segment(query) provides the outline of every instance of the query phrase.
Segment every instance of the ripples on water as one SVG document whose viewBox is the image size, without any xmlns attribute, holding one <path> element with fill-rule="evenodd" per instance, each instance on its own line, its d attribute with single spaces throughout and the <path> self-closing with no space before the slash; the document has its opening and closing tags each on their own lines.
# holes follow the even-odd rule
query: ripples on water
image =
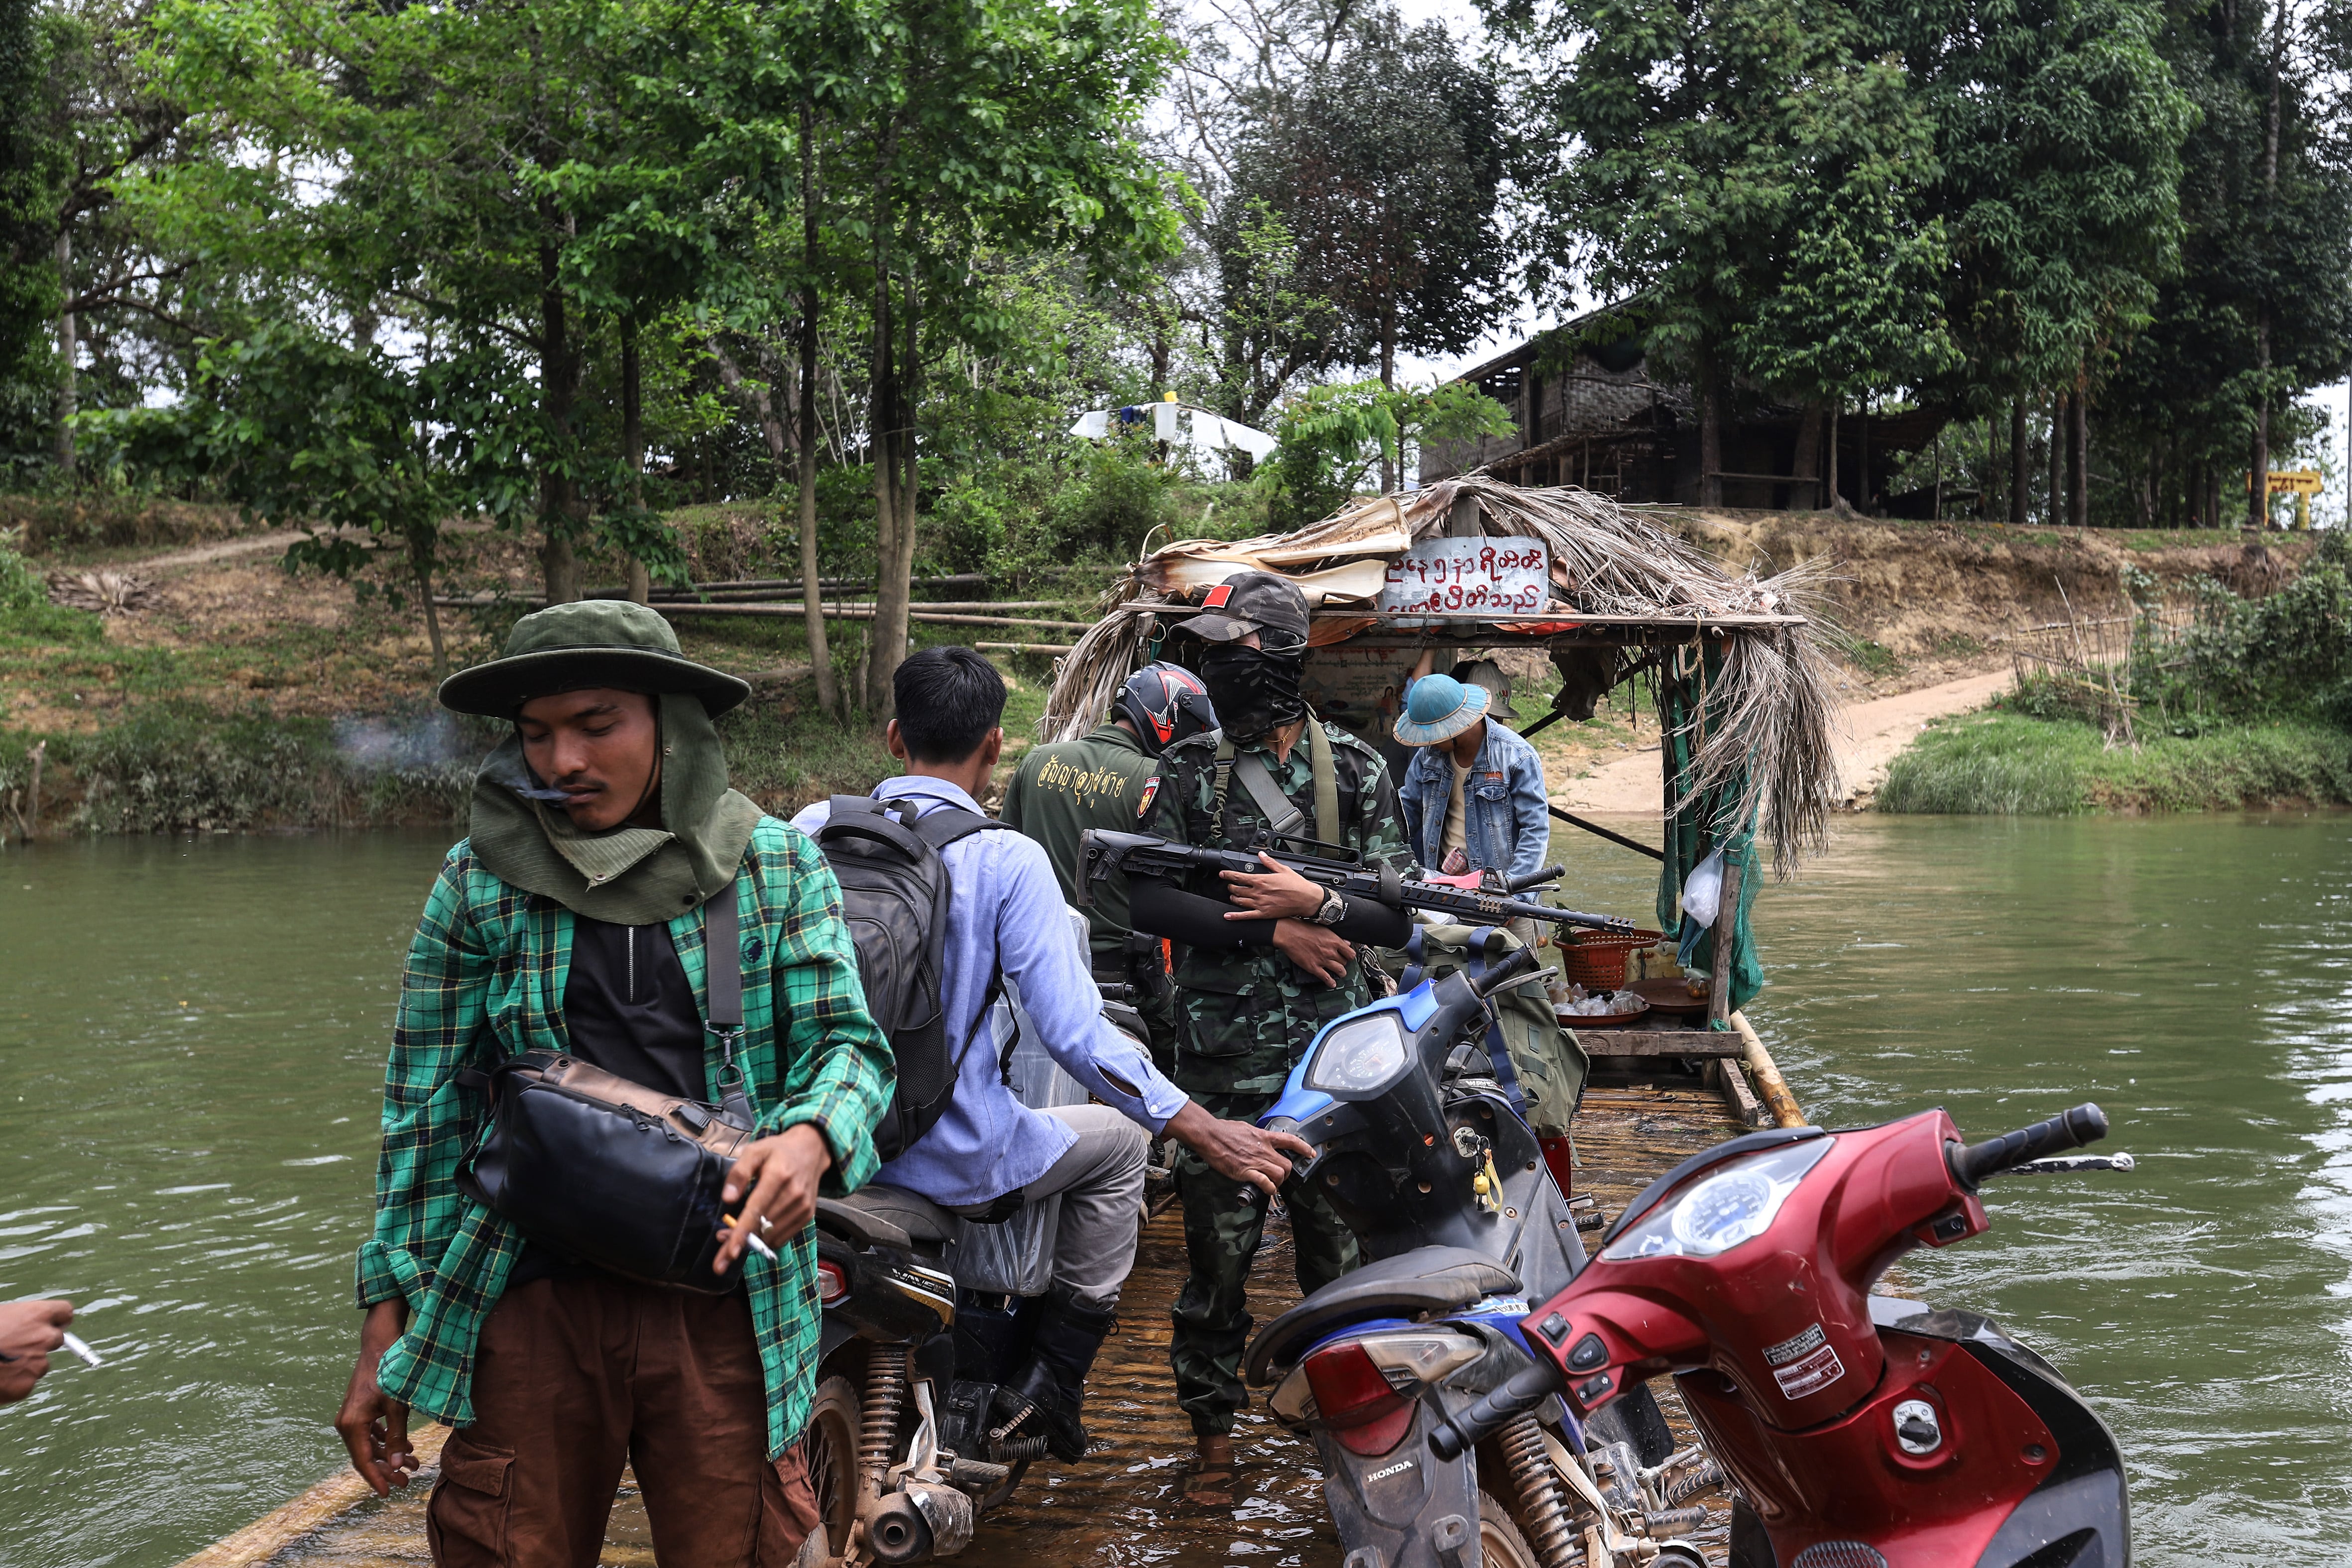
<svg viewBox="0 0 2352 1568">
<path fill-rule="evenodd" d="M 7 934 L 0 991 L 0 1298 L 67 1293 L 80 1309 L 76 1326 L 109 1363 L 96 1371 L 65 1357 L 26 1405 L 0 1416 L 0 1561 L 22 1564 L 167 1564 L 300 1491 L 335 1466 L 341 1446 L 324 1424 L 348 1372 L 357 1319 L 351 1304 L 352 1256 L 367 1221 L 386 1025 L 396 996 L 400 955 L 445 844 L 420 837 L 140 841 L 48 846 L 0 858 L 0 927 Z"/>
<path fill-rule="evenodd" d="M 1833 852 L 1794 885 L 1767 887 L 1756 913 L 1770 987 L 1749 1010 L 1817 1124 L 1868 1124 L 1940 1103 L 1976 1138 L 2094 1098 L 2116 1124 L 2108 1145 L 2139 1156 L 2135 1175 L 2013 1179 L 1988 1189 L 1992 1231 L 1945 1252 L 1915 1252 L 1901 1267 L 1919 1295 L 1990 1315 L 2057 1364 L 2116 1428 L 2129 1466 L 2138 1562 L 2168 1566 L 2352 1562 L 2352 818 L 2284 814 L 2135 820 L 1849 819 L 1839 822 Z M 1641 874 L 1580 844 L 1575 866 L 1603 886 L 1632 886 Z"/>
<path fill-rule="evenodd" d="M 1993 1189 L 1990 1236 L 1905 1263 L 1907 1281 L 1937 1302 L 1985 1312 L 2053 1358 L 2115 1425 L 2130 1462 L 2139 1561 L 2160 1568 L 2352 1562 L 2352 852 L 2340 815 L 2126 821 L 1846 820 L 1830 857 L 1757 905 L 1771 986 L 1751 1010 L 1815 1119 L 1830 1125 L 1877 1120 L 1941 1103 L 1976 1136 L 2095 1097 L 2142 1164 L 2137 1175 L 2021 1181 Z M 443 845 L 426 837 L 106 842 L 0 855 L 0 1295 L 71 1292 L 107 1368 L 64 1364 L 28 1405 L 0 1415 L 0 1563 L 161 1568 L 299 1491 L 341 1462 L 327 1420 L 350 1367 L 350 1259 L 366 1221 L 382 1058 L 403 946 Z M 1092 1563 L 1182 1557 L 1147 1523 L 1171 1456 L 1132 1456 L 1133 1508 L 1065 1536 Z M 1566 831 L 1556 841 L 1585 906 L 1646 911 L 1648 862 Z M 1322 1524 L 1311 1489 L 1269 1497 L 1257 1532 L 1225 1552 L 1260 1563 L 1316 1556 Z M 1049 1488 L 1030 1505 L 1041 1527 L 1057 1513 Z"/>
</svg>

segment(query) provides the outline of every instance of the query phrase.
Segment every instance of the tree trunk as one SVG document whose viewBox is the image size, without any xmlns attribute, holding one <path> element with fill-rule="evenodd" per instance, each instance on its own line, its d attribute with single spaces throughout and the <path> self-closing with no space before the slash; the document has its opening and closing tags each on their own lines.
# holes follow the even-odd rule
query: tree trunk
<svg viewBox="0 0 2352 1568">
<path fill-rule="evenodd" d="M 2012 525 L 2023 525 L 2028 521 L 2027 501 L 2030 486 L 2030 457 L 2025 402 L 2021 395 L 2012 401 L 2011 423 L 2011 465 L 2008 519 Z"/>
<path fill-rule="evenodd" d="M 1842 396 L 1832 401 L 1830 406 L 1825 508 L 1833 509 L 1840 502 L 1840 433 L 1843 413 Z"/>
<path fill-rule="evenodd" d="M 2067 472 L 2068 486 L 2068 522 L 2074 527 L 2087 527 L 2088 439 L 2086 394 L 2079 390 L 2069 398 Z"/>
<path fill-rule="evenodd" d="M 877 719 L 887 719 L 893 713 L 892 677 L 906 653 L 917 516 L 918 465 L 914 418 L 919 303 L 911 271 L 902 280 L 903 310 L 893 308 L 888 268 L 877 266 L 874 420 L 877 522 L 876 611 L 866 628 L 866 704 Z"/>
<path fill-rule="evenodd" d="M 641 389 L 641 359 L 636 324 L 633 317 L 625 316 L 621 323 L 622 350 L 623 444 L 630 474 L 628 503 L 633 512 L 642 514 L 644 510 L 643 474 L 645 459 Z M 625 593 L 627 600 L 641 604 L 650 603 L 650 570 L 634 550 L 627 559 Z"/>
<path fill-rule="evenodd" d="M 1700 475 L 1699 505 L 1717 508 L 1722 506 L 1720 387 L 1713 343 L 1702 341 L 1696 358 L 1700 445 Z M 1535 424 L 1531 408 L 1529 431 L 1532 442 Z"/>
<path fill-rule="evenodd" d="M 1821 399 L 1809 399 L 1802 403 L 1790 468 L 1792 478 L 1817 478 L 1825 406 Z M 1802 495 L 1809 508 L 1825 504 L 1820 485 L 1806 486 L 1792 486 L 1791 506 L 1796 506 L 1796 496 Z"/>
<path fill-rule="evenodd" d="M 2064 494 L 2063 456 L 2066 424 L 2066 394 L 2053 393 L 2051 410 L 2048 451 L 2048 523 L 2054 527 L 2063 521 L 2064 515 Z"/>
<path fill-rule="evenodd" d="M 436 531 L 430 528 L 409 530 L 409 560 L 417 582 L 431 648 L 433 674 L 436 685 L 448 674 L 446 649 L 435 596 Z"/>
<path fill-rule="evenodd" d="M 1381 324 L 1380 378 L 1384 389 L 1393 390 L 1398 315 L 1394 291 L 1391 287 L 1383 300 Z M 1394 452 L 1383 445 L 1381 464 L 1381 495 L 1389 495 L 1396 491 L 1402 452 L 1401 438 Z M 1530 406 L 1529 444 L 1539 439 L 1540 408 Z M 1534 384 L 1531 366 L 1527 377 L 1528 385 Z"/>
<path fill-rule="evenodd" d="M 558 451 L 541 461 L 541 506 L 543 541 L 541 552 L 545 600 L 549 605 L 575 601 L 583 597 L 581 568 L 571 540 L 576 523 L 576 496 L 572 479 L 565 470 L 577 371 L 568 331 L 566 301 L 560 280 L 558 252 L 551 242 L 541 246 L 542 324 L 541 358 L 542 412 Z"/>
<path fill-rule="evenodd" d="M 55 255 L 63 298 L 68 302 L 59 314 L 58 337 L 61 368 L 57 391 L 58 424 L 54 445 L 54 462 L 60 475 L 70 486 L 76 472 L 76 449 L 72 422 L 78 411 L 78 318 L 70 304 L 74 292 L 71 273 L 71 242 L 69 229 L 61 229 L 55 243 Z"/>
<path fill-rule="evenodd" d="M 1864 516 L 1871 515 L 1873 494 L 1870 477 L 1868 422 L 1871 409 L 1871 400 L 1866 393 L 1861 402 L 1858 418 L 1856 502 Z"/>
<path fill-rule="evenodd" d="M 832 665 L 820 585 L 816 464 L 818 440 L 816 382 L 820 301 L 814 277 L 817 222 L 814 208 L 814 155 L 810 106 L 804 99 L 801 108 L 802 195 L 803 255 L 799 345 L 799 448 L 796 477 L 800 553 L 805 613 L 804 627 L 818 706 L 826 714 L 845 719 Z"/>
</svg>

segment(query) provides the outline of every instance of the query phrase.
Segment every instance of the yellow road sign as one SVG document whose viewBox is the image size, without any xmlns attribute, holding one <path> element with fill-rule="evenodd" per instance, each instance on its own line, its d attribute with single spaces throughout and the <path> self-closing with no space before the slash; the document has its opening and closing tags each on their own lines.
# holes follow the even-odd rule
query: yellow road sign
<svg viewBox="0 0 2352 1568">
<path fill-rule="evenodd" d="M 2271 471 L 2268 476 L 2268 493 L 2273 495 L 2285 494 L 2315 495 L 2320 494 L 2323 485 L 2323 476 L 2315 468 L 2288 471 Z"/>
</svg>

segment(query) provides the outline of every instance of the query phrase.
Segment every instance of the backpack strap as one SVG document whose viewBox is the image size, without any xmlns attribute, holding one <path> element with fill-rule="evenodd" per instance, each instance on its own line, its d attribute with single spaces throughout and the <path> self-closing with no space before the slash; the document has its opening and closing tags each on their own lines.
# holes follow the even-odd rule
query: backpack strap
<svg viewBox="0 0 2352 1568">
<path fill-rule="evenodd" d="M 720 1118 L 748 1129 L 756 1124 L 756 1114 L 749 1100 L 744 1075 L 736 1060 L 736 1046 L 742 1033 L 743 1017 L 742 995 L 743 978 L 737 878 L 704 903 L 704 915 L 707 1009 L 706 1031 L 719 1042 L 723 1058 L 719 1081 L 721 1095 Z"/>
</svg>

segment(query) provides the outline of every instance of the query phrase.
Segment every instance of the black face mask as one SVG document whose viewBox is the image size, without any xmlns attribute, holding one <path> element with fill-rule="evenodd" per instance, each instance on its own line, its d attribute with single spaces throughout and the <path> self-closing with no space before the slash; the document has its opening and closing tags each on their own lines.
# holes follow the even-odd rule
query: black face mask
<svg viewBox="0 0 2352 1568">
<path fill-rule="evenodd" d="M 1198 669 L 1224 734 L 1237 741 L 1249 741 L 1303 716 L 1307 709 L 1299 689 L 1304 653 L 1276 653 L 1244 646 L 1222 645 L 1210 648 L 1201 657 Z"/>
</svg>

